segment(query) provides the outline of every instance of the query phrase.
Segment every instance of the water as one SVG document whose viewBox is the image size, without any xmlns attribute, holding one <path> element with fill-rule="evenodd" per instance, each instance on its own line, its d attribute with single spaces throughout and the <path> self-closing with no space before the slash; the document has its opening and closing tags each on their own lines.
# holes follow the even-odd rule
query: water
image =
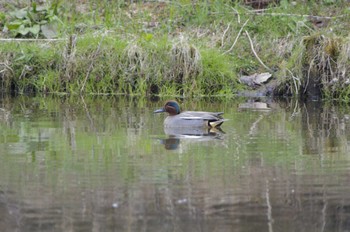
<svg viewBox="0 0 350 232">
<path fill-rule="evenodd" d="M 163 105 L 163 101 L 153 101 L 120 97 L 15 97 L 17 98 L 0 98 L 0 231 L 206 231 L 350 231 L 350 155 L 348 146 L 350 139 L 350 108 L 346 106 L 340 107 L 313 102 L 306 104 L 290 101 L 259 103 L 245 100 L 221 100 L 202 99 L 182 102 L 183 109 L 223 111 L 227 120 L 222 127 L 223 131 L 207 130 L 164 130 L 162 123 L 165 115 L 153 115 L 152 111 Z"/>
</svg>

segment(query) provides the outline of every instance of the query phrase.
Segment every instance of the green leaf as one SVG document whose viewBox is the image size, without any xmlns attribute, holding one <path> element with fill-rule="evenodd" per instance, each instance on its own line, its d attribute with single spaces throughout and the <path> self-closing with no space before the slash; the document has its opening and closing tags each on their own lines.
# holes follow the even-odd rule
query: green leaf
<svg viewBox="0 0 350 232">
<path fill-rule="evenodd" d="M 22 23 L 22 25 L 31 25 L 31 21 L 29 19 L 25 19 L 21 21 Z"/>
<path fill-rule="evenodd" d="M 17 30 L 18 33 L 22 35 L 27 35 L 29 33 L 29 29 L 25 27 L 23 26 L 25 25 L 21 25 Z"/>
<path fill-rule="evenodd" d="M 8 29 L 8 30 L 12 31 L 10 30 L 17 30 L 22 24 L 22 22 L 18 21 L 13 21 L 15 22 L 11 22 L 6 25 Z"/>
<path fill-rule="evenodd" d="M 38 23 L 41 25 L 47 24 L 49 22 L 46 20 L 42 20 Z"/>
<path fill-rule="evenodd" d="M 55 23 L 51 23 L 49 24 L 41 25 L 41 29 L 42 33 L 45 37 L 49 39 L 52 38 L 57 37 L 57 27 Z"/>
<path fill-rule="evenodd" d="M 40 26 L 37 24 L 33 26 L 28 28 L 28 29 L 32 34 L 37 35 L 39 34 L 40 30 Z"/>
<path fill-rule="evenodd" d="M 27 9 L 25 8 L 18 10 L 14 12 L 15 17 L 17 17 L 19 19 L 24 19 L 27 15 Z"/>
</svg>

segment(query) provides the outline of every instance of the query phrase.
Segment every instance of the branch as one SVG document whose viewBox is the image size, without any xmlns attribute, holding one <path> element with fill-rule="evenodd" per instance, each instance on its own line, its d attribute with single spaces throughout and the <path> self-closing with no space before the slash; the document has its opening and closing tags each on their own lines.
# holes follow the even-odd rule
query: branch
<svg viewBox="0 0 350 232">
<path fill-rule="evenodd" d="M 230 27 L 230 23 L 229 23 L 223 34 L 221 42 L 221 47 L 222 47 L 224 43 L 224 39 L 226 34 Z"/>
<path fill-rule="evenodd" d="M 248 22 L 249 20 L 248 18 L 245 23 L 243 25 L 238 33 L 238 35 L 236 37 L 234 42 L 230 48 L 230 49 L 223 53 L 222 55 L 226 54 L 232 51 L 234 47 L 237 42 L 239 37 L 240 37 L 241 34 L 243 29 Z"/>
<path fill-rule="evenodd" d="M 237 18 L 239 25 L 240 23 L 240 14 L 239 13 L 235 8 L 231 7 L 232 10 L 235 11 L 236 15 L 237 13 L 238 20 Z"/>
<path fill-rule="evenodd" d="M 321 19 L 334 19 L 343 17 L 346 15 L 332 16 L 324 16 L 306 15 L 295 14 L 277 13 L 267 13 L 263 12 L 266 10 L 262 9 L 261 10 L 257 10 L 248 12 L 248 14 L 256 14 L 264 16 L 277 16 L 294 17 L 302 17 L 306 18 Z"/>
<path fill-rule="evenodd" d="M 245 32 L 249 40 L 252 51 L 253 52 L 255 56 L 258 60 L 262 66 L 263 66 L 268 70 L 271 72 L 273 71 L 269 68 L 269 67 L 264 64 L 257 54 L 254 48 L 254 46 L 250 36 L 247 30 L 245 30 Z"/>
<path fill-rule="evenodd" d="M 15 38 L 0 38 L 0 42 L 53 42 L 62 41 L 67 40 L 62 38 L 58 39 L 31 39 Z"/>
</svg>

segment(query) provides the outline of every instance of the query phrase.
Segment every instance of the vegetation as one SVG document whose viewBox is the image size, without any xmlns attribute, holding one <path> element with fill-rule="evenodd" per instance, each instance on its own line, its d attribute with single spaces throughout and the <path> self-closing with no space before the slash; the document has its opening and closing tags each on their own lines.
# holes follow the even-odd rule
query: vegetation
<svg viewBox="0 0 350 232">
<path fill-rule="evenodd" d="M 15 10 L 9 13 L 9 17 L 8 21 L 4 26 L 4 31 L 9 31 L 12 36 L 34 37 L 36 38 L 40 36 L 47 38 L 51 38 L 56 36 L 56 24 L 60 21 L 58 17 L 58 3 L 53 3 L 50 7 L 44 6 L 37 6 L 37 3 L 33 2 L 31 6 Z M 4 19 L 7 17 L 3 17 Z"/>
<path fill-rule="evenodd" d="M 273 93 L 280 95 L 317 95 L 318 91 L 324 98 L 350 101 L 349 71 L 350 65 L 350 38 L 348 32 L 350 21 L 349 7 L 347 1 L 303 1 L 291 2 L 284 0 L 271 2 L 267 5 L 251 5 L 244 1 L 206 1 L 200 2 L 185 0 L 167 2 L 103 1 L 90 0 L 69 2 L 55 0 L 40 5 L 16 2 L 1 5 L 0 24 L 2 28 L 0 52 L 1 92 L 21 92 L 64 93 L 161 95 L 184 96 L 234 96 L 247 88 L 239 82 L 239 76 L 270 71 L 273 75 Z M 19 41 L 13 38 L 36 38 L 33 40 Z M 37 40 L 41 38 L 52 38 L 49 40 Z"/>
</svg>

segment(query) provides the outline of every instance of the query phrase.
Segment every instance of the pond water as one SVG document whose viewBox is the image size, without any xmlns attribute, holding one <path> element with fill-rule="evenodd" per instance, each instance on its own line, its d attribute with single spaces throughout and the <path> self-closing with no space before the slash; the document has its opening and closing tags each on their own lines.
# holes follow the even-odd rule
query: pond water
<svg viewBox="0 0 350 232">
<path fill-rule="evenodd" d="M 4 97 L 0 99 L 0 231 L 192 231 L 350 231 L 350 107 L 314 102 L 306 104 L 294 100 L 274 101 L 265 98 L 259 102 L 246 99 L 231 100 L 207 99 L 185 100 L 181 102 L 182 108 L 195 110 L 224 111 L 228 120 L 222 126 L 222 130 L 164 130 L 162 123 L 166 115 L 153 114 L 153 110 L 161 107 L 166 99 L 155 100 L 120 97 Z"/>
</svg>

